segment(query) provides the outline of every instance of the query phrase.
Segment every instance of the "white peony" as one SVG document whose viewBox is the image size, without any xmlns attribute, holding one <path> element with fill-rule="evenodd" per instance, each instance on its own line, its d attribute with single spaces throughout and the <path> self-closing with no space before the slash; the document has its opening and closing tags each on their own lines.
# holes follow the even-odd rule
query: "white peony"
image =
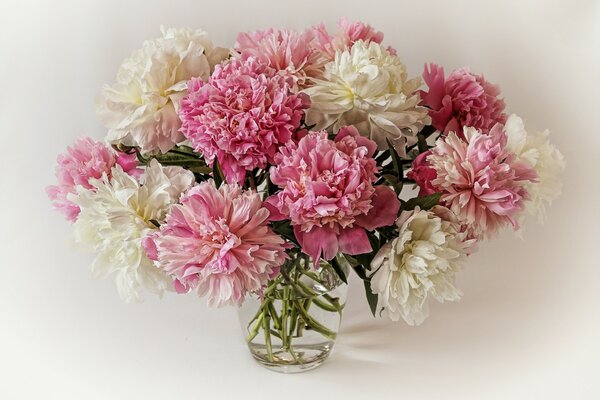
<svg viewBox="0 0 600 400">
<path fill-rule="evenodd" d="M 403 211 L 396 221 L 399 231 L 399 236 L 386 244 L 378 251 L 371 264 L 374 273 L 371 280 L 371 290 L 379 296 L 379 305 L 390 319 L 397 321 L 402 318 L 410 325 L 420 325 L 428 316 L 428 298 L 432 297 L 440 302 L 458 300 L 462 294 L 454 285 L 455 272 L 462 266 L 468 248 L 473 244 L 474 240 L 465 240 L 465 234 L 459 231 L 459 225 L 447 219 L 442 219 L 438 214 L 447 218 L 452 212 L 444 207 L 437 207 L 430 211 L 421 210 L 417 208 L 413 211 Z"/>
<path fill-rule="evenodd" d="M 113 143 L 120 143 L 130 146 L 138 146 L 146 153 L 165 152 L 186 138 L 178 131 L 181 124 L 177 114 L 179 100 L 187 93 L 187 81 L 193 77 L 200 77 L 204 80 L 208 79 L 215 65 L 227 57 L 230 50 L 219 48 L 215 48 L 205 32 L 200 30 L 180 29 L 167 29 L 161 27 L 163 36 L 157 39 L 145 41 L 142 47 L 125 60 L 119 69 L 115 84 L 105 85 L 97 101 L 96 111 L 99 118 L 109 130 L 107 139 Z"/>
<path fill-rule="evenodd" d="M 380 150 L 386 150 L 388 146 L 386 138 L 392 142 L 400 154 L 405 155 L 405 145 L 415 143 L 418 131 L 431 121 L 426 108 L 419 106 L 420 97 L 417 91 L 421 84 L 420 78 L 408 79 L 406 67 L 397 56 L 392 54 L 382 46 L 374 42 L 367 44 L 362 41 L 356 41 L 350 50 L 336 53 L 334 61 L 327 64 L 323 80 L 314 79 L 315 85 L 304 90 L 311 97 L 311 107 L 307 112 L 307 124 L 314 125 L 316 130 L 329 129 L 336 131 L 343 125 L 355 125 L 361 134 L 376 142 Z"/>
<path fill-rule="evenodd" d="M 195 180 L 192 173 L 179 167 L 162 167 L 156 160 L 152 160 L 139 183 L 135 178 L 127 174 L 118 165 L 112 168 L 110 180 L 105 173 L 103 178 L 89 180 L 94 187 L 91 191 L 80 187 L 77 194 L 69 198 L 82 209 L 74 225 L 75 239 L 98 253 L 92 265 L 92 271 L 95 277 L 104 277 L 114 272 L 120 296 L 127 302 L 141 302 L 140 289 L 144 288 L 161 296 L 163 291 L 172 287 L 172 281 L 148 259 L 142 246 L 142 239 L 157 228 L 150 220 L 163 221 L 170 207 Z"/>
<path fill-rule="evenodd" d="M 545 210 L 555 198 L 559 196 L 562 190 L 562 183 L 560 176 L 565 167 L 565 162 L 562 153 L 553 145 L 549 141 L 549 131 L 545 130 L 534 135 L 528 135 L 525 129 L 523 121 L 519 116 L 513 114 L 508 117 L 504 128 L 508 139 L 507 148 L 516 154 L 518 158 L 533 167 L 538 176 L 537 182 L 526 182 L 525 187 L 531 197 L 525 204 L 525 214 L 535 216 L 541 223 L 545 218 Z"/>
</svg>

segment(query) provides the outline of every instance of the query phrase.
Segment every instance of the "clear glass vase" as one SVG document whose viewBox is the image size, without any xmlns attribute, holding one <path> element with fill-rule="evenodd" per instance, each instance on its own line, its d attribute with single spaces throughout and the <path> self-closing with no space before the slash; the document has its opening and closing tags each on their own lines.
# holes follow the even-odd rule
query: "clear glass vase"
<svg viewBox="0 0 600 400">
<path fill-rule="evenodd" d="M 286 373 L 295 373 L 310 370 L 322 364 L 331 352 L 338 332 L 346 299 L 347 287 L 339 275 L 347 276 L 349 267 L 343 256 L 338 256 L 330 263 L 322 261 L 316 268 L 308 257 L 301 256 L 286 263 L 277 277 L 270 282 L 262 295 L 249 296 L 238 310 L 238 316 L 249 350 L 256 361 L 261 365 L 271 370 Z"/>
</svg>

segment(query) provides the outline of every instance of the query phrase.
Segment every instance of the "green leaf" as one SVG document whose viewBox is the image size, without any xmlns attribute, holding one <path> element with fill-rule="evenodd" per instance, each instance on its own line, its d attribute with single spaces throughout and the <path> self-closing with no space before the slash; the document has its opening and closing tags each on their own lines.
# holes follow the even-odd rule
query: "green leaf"
<svg viewBox="0 0 600 400">
<path fill-rule="evenodd" d="M 192 147 L 184 145 L 178 145 L 177 147 L 176 145 L 172 151 L 177 151 L 186 154 L 191 155 L 196 155 L 194 156 L 198 157 L 198 155 L 194 150 Z"/>
<path fill-rule="evenodd" d="M 426 137 L 424 135 L 420 134 L 417 135 L 418 141 L 418 147 L 419 153 L 421 153 L 426 152 L 429 148 L 429 147 L 426 141 Z"/>
<path fill-rule="evenodd" d="M 392 186 L 397 195 L 401 193 L 403 186 L 404 183 L 398 178 L 398 176 L 390 174 L 384 174 L 382 177 Z"/>
<path fill-rule="evenodd" d="M 378 295 L 372 292 L 370 284 L 370 280 L 364 280 L 363 282 L 364 284 L 365 292 L 370 309 L 374 317 L 376 316 L 377 305 L 378 301 Z"/>
<path fill-rule="evenodd" d="M 370 264 L 372 260 L 375 253 L 376 252 L 371 252 L 373 253 L 368 253 L 355 256 L 356 260 L 367 270 L 371 269 L 370 268 Z"/>
<path fill-rule="evenodd" d="M 282 221 L 275 221 L 271 223 L 274 232 L 287 239 L 293 243 L 299 246 L 299 245 L 293 231 L 293 228 L 289 220 L 284 220 Z"/>
<path fill-rule="evenodd" d="M 381 227 L 377 229 L 380 235 L 380 241 L 383 240 L 384 242 L 393 238 L 397 236 L 396 229 L 397 227 L 394 225 L 390 226 L 387 226 Z"/>
<path fill-rule="evenodd" d="M 428 210 L 438 204 L 442 193 L 435 193 L 431 195 L 417 197 L 409 200 L 403 204 L 403 210 L 413 210 L 417 206 L 424 210 Z"/>
<path fill-rule="evenodd" d="M 433 126 L 429 125 L 425 126 L 424 126 L 422 130 L 418 133 L 421 135 L 425 137 L 426 138 L 430 137 L 431 135 L 437 131 Z"/>
<path fill-rule="evenodd" d="M 219 188 L 223 182 L 223 176 L 217 158 L 215 158 L 213 164 L 213 169 L 212 167 L 213 174 L 213 178 L 215 182 L 216 187 Z"/>
<path fill-rule="evenodd" d="M 413 160 L 420 154 L 417 148 L 413 148 L 407 152 L 407 157 L 411 160 Z"/>
<path fill-rule="evenodd" d="M 360 264 L 354 257 L 346 254 L 343 254 L 344 257 L 349 264 L 353 267 L 354 267 Z"/>
<path fill-rule="evenodd" d="M 334 270 L 341 280 L 346 284 L 348 284 L 348 283 L 346 275 L 343 270 L 336 257 L 334 257 L 330 262 L 331 265 Z"/>
<path fill-rule="evenodd" d="M 142 156 L 140 152 L 136 152 L 136 156 L 137 160 L 138 161 L 140 165 L 145 165 L 147 164 L 149 160 L 148 160 Z"/>
<path fill-rule="evenodd" d="M 369 253 L 372 257 L 371 258 L 377 253 L 380 247 L 379 239 L 375 236 L 374 232 L 368 232 L 367 235 L 370 243 L 372 247 L 372 251 Z"/>
<path fill-rule="evenodd" d="M 192 172 L 196 174 L 209 175 L 212 169 L 204 165 L 192 166 L 194 165 L 190 166 L 188 164 L 188 169 Z"/>
<path fill-rule="evenodd" d="M 352 267 L 356 274 L 363 280 L 369 280 L 369 277 L 367 276 L 365 268 L 362 265 L 358 264 L 360 265 L 355 265 Z"/>
<path fill-rule="evenodd" d="M 375 158 L 376 162 L 379 164 L 383 163 L 386 160 L 390 157 L 390 151 L 388 150 L 387 150 L 380 152 Z"/>
<path fill-rule="evenodd" d="M 403 172 L 401 168 L 401 163 L 400 158 L 393 145 L 390 140 L 386 138 L 386 142 L 387 142 L 392 159 L 393 166 L 395 171 L 398 175 Z"/>
<path fill-rule="evenodd" d="M 267 175 L 265 179 L 266 181 L 266 188 L 267 190 L 266 197 L 270 196 L 274 194 L 279 190 L 278 186 L 274 185 L 271 180 L 270 175 L 270 173 L 267 173 Z"/>
</svg>

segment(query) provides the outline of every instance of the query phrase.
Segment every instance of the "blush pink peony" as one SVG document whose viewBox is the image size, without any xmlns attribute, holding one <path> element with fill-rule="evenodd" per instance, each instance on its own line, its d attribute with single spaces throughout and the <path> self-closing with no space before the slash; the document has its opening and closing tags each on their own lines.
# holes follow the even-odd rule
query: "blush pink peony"
<svg viewBox="0 0 600 400">
<path fill-rule="evenodd" d="M 173 206 L 164 224 L 160 228 L 160 232 L 151 236 L 144 241 L 144 246 L 149 257 L 156 260 L 156 265 L 174 278 L 177 291 L 197 290 L 199 295 L 208 297 L 208 302 L 210 306 L 241 305 L 247 293 L 259 291 L 279 270 L 286 258 L 284 240 L 268 227 L 269 211 L 263 207 L 259 194 L 253 191 L 244 191 L 236 184 L 223 184 L 218 190 L 212 180 L 197 185 L 181 197 L 181 204 Z"/>
<path fill-rule="evenodd" d="M 320 78 L 324 70 L 324 64 L 328 61 L 318 52 L 314 51 L 313 44 L 316 35 L 311 29 L 300 32 L 289 30 L 278 30 L 270 28 L 266 30 L 238 34 L 235 48 L 244 60 L 253 57 L 278 71 L 283 71 L 293 77 L 298 88 L 303 88 L 310 84 L 309 78 Z"/>
<path fill-rule="evenodd" d="M 291 142 L 276 156 L 275 165 L 270 170 L 271 181 L 282 189 L 279 193 L 268 198 L 266 202 L 273 215 L 273 219 L 289 218 L 294 228 L 294 233 L 304 252 L 310 256 L 317 262 L 321 255 L 326 259 L 331 259 L 339 252 L 353 255 L 367 253 L 372 249 L 365 231 L 392 224 L 397 216 L 400 204 L 394 192 L 387 186 L 375 186 L 377 167 L 375 161 L 372 157 L 377 147 L 374 142 L 361 136 L 354 127 L 344 127 L 339 132 L 334 141 L 329 140 L 326 132 L 310 132 L 297 143 Z"/>
<path fill-rule="evenodd" d="M 338 32 L 334 35 L 329 34 L 324 24 L 317 25 L 313 29 L 315 36 L 314 47 L 320 50 L 328 61 L 332 61 L 335 57 L 336 51 L 344 51 L 350 49 L 355 42 L 362 41 L 368 45 L 371 42 L 381 44 L 385 35 L 381 32 L 376 30 L 370 25 L 358 21 L 352 22 L 345 18 L 341 18 L 338 22 Z M 396 51 L 390 47 L 388 51 L 395 56 Z"/>
<path fill-rule="evenodd" d="M 432 119 L 432 125 L 437 129 L 445 133 L 454 132 L 461 136 L 463 127 L 470 126 L 475 128 L 484 133 L 488 133 L 496 123 L 505 123 L 507 117 L 504 112 L 505 104 L 503 100 L 499 98 L 500 90 L 498 86 L 490 83 L 481 76 L 469 72 L 468 68 L 461 68 L 452 72 L 446 80 L 443 68 L 434 64 L 424 67 L 423 78 L 429 88 L 429 92 L 419 91 L 422 99 L 421 104 L 430 108 L 429 114 Z"/>
<path fill-rule="evenodd" d="M 188 83 L 189 94 L 183 98 L 180 106 L 181 130 L 185 137 L 190 140 L 196 151 L 201 152 L 211 165 L 217 159 L 228 182 L 243 183 L 246 172 L 258 168 L 264 168 L 271 162 L 279 147 L 287 143 L 299 128 L 305 109 L 309 104 L 308 96 L 304 94 L 292 94 L 290 90 L 293 83 L 290 77 L 283 76 L 253 57 L 244 60 L 234 59 L 225 64 L 218 65 L 207 84 L 200 79 L 193 79 Z"/>
<path fill-rule="evenodd" d="M 463 129 L 464 141 L 453 132 L 439 139 L 427 159 L 437 176 L 431 182 L 436 192 L 442 192 L 440 201 L 457 215 L 461 223 L 467 225 L 470 237 L 481 239 L 494 236 L 500 228 L 511 225 L 517 230 L 518 226 L 516 218 L 528 197 L 525 184 L 536 180 L 536 173 L 527 163 L 517 160 L 515 154 L 506 149 L 507 138 L 502 125 L 498 124 L 490 130 L 490 134 L 485 134 L 471 127 Z"/>
<path fill-rule="evenodd" d="M 110 175 L 112 167 L 117 164 L 121 165 L 124 171 L 132 175 L 139 175 L 135 154 L 131 155 L 116 152 L 104 143 L 98 142 L 88 137 L 77 138 L 74 144 L 67 149 L 67 153 L 58 156 L 55 174 L 59 184 L 47 187 L 46 191 L 56 210 L 64 214 L 66 219 L 70 221 L 75 221 L 79 215 L 80 207 L 68 199 L 68 195 L 77 193 L 76 186 L 81 186 L 87 189 L 94 189 L 90 182 L 90 178 L 101 179 L 104 174 Z"/>
</svg>

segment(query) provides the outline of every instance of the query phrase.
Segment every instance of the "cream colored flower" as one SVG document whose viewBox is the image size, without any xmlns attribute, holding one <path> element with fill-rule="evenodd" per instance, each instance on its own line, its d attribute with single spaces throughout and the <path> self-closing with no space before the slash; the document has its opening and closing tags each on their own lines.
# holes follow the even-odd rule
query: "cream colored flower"
<svg viewBox="0 0 600 400">
<path fill-rule="evenodd" d="M 420 78 L 408 79 L 406 67 L 397 56 L 391 54 L 382 46 L 374 42 L 367 44 L 362 41 L 356 41 L 350 50 L 336 53 L 334 61 L 327 64 L 323 80 L 315 79 L 315 85 L 305 90 L 310 96 L 312 105 L 307 114 L 307 124 L 316 125 L 314 130 L 329 129 L 336 131 L 343 125 L 355 125 L 362 135 L 368 137 L 377 143 L 380 150 L 388 149 L 386 139 L 391 140 L 398 152 L 404 155 L 406 143 L 416 143 L 416 135 L 423 126 L 431 122 L 426 108 L 419 106 L 420 98 L 417 90 L 421 84 Z"/>
<path fill-rule="evenodd" d="M 104 277 L 114 272 L 120 296 L 127 302 L 141 302 L 140 289 L 144 288 L 159 295 L 172 287 L 172 281 L 148 259 L 142 246 L 142 239 L 157 228 L 151 220 L 163 221 L 169 208 L 194 181 L 193 173 L 178 167 L 163 167 L 154 159 L 147 168 L 140 184 L 134 177 L 125 173 L 118 165 L 113 168 L 110 180 L 105 173 L 101 180 L 91 179 L 92 189 L 78 188 L 78 194 L 69 198 L 80 207 L 81 211 L 74 227 L 76 241 L 98 253 L 92 265 L 92 271 L 95 277 Z"/>
<path fill-rule="evenodd" d="M 179 131 L 180 123 L 177 113 L 179 100 L 187 93 L 187 81 L 194 76 L 207 80 L 214 66 L 227 57 L 229 52 L 227 49 L 215 48 L 205 32 L 198 30 L 161 28 L 162 37 L 144 42 L 142 47 L 125 60 L 119 69 L 115 84 L 105 85 L 97 101 L 96 111 L 99 118 L 109 130 L 107 139 L 113 143 L 120 143 L 130 146 L 139 146 L 144 153 L 166 152 L 185 139 Z"/>
<path fill-rule="evenodd" d="M 374 293 L 379 294 L 379 306 L 390 319 L 397 321 L 402 318 L 410 325 L 419 325 L 428 317 L 428 300 L 431 296 L 439 302 L 459 300 L 461 293 L 454 285 L 454 276 L 464 260 L 467 249 L 472 245 L 474 241 L 465 239 L 465 234 L 460 232 L 459 225 L 447 219 L 452 211 L 441 207 L 433 211 L 416 210 L 402 212 L 396 223 L 399 229 L 399 236 L 385 244 L 374 257 L 371 266 L 374 272 L 371 281 L 371 288 Z"/>
<path fill-rule="evenodd" d="M 560 176 L 566 166 L 563 155 L 554 145 L 549 142 L 549 130 L 530 135 L 526 132 L 523 121 L 519 116 L 513 114 L 508 117 L 505 126 L 505 131 L 508 139 L 507 148 L 516 154 L 518 158 L 533 167 L 538 177 L 537 182 L 526 182 L 525 187 L 531 197 L 525 204 L 525 214 L 535 216 L 542 223 L 545 218 L 545 210 L 562 191 L 562 183 Z"/>
</svg>

